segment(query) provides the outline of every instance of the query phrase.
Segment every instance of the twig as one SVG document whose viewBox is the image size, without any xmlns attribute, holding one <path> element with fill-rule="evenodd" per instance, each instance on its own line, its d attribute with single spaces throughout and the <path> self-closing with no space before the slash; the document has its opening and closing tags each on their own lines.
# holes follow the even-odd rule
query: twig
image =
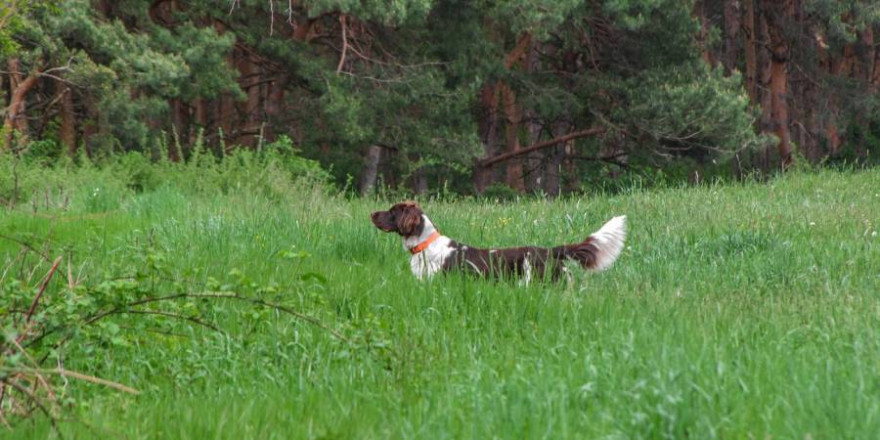
<svg viewBox="0 0 880 440">
<path fill-rule="evenodd" d="M 342 47 L 340 59 L 335 73 L 341 73 L 345 60 L 348 47 L 347 36 L 346 15 L 341 13 L 340 18 L 340 22 L 342 30 Z"/>
<path fill-rule="evenodd" d="M 505 153 L 478 161 L 478 165 L 482 167 L 488 167 L 500 162 L 522 155 L 574 139 L 597 135 L 605 132 L 605 128 L 600 126 L 575 132 L 549 140 L 537 143 L 531 146 Z"/>
<path fill-rule="evenodd" d="M 132 302 L 111 310 L 106 311 L 90 317 L 84 322 L 84 325 L 89 325 L 107 316 L 121 312 L 123 310 L 134 306 L 157 302 L 187 298 L 206 299 L 214 298 L 221 299 L 232 299 L 251 303 L 275 309 L 295 317 L 329 332 L 331 335 L 344 342 L 351 343 L 351 341 L 341 334 L 327 326 L 317 319 L 281 305 L 253 298 L 249 298 L 232 293 L 184 293 L 150 298 Z"/>
<path fill-rule="evenodd" d="M 55 394 L 46 380 L 41 373 L 35 373 L 36 378 L 40 383 L 47 391 L 54 404 L 56 398 Z M 18 341 L 12 340 L 14 345 L 31 364 L 35 368 L 39 368 L 39 366 L 34 358 L 22 347 Z"/>
<path fill-rule="evenodd" d="M 197 318 L 185 316 L 164 311 L 142 310 L 137 310 L 129 309 L 127 310 L 122 310 L 117 313 L 122 314 L 132 314 L 155 315 L 168 317 L 188 321 L 207 328 L 222 334 L 226 334 L 222 329 L 208 322 L 203 321 Z"/>
<path fill-rule="evenodd" d="M 625 163 L 619 160 L 618 159 L 627 155 L 627 152 L 619 152 L 614 154 L 606 156 L 594 156 L 572 155 L 567 156 L 567 158 L 580 160 L 587 161 L 599 162 L 603 162 L 611 164 L 616 165 L 622 168 L 629 169 L 629 166 Z"/>
<path fill-rule="evenodd" d="M 274 30 L 274 14 L 275 16 L 274 9 L 274 0 L 267 0 L 269 1 L 270 11 L 270 37 L 273 36 Z"/>
<path fill-rule="evenodd" d="M 0 367 L 0 371 L 9 372 L 15 372 L 51 374 L 56 374 L 62 376 L 67 376 L 88 382 L 105 386 L 121 391 L 136 395 L 141 393 L 140 391 L 122 384 L 104 379 L 70 370 L 66 370 L 61 368 L 47 369 L 21 368 L 12 369 L 8 368 Z"/>
<path fill-rule="evenodd" d="M 20 392 L 29 398 L 32 403 L 38 408 L 48 417 L 53 428 L 58 435 L 61 436 L 57 423 L 57 420 L 53 414 L 43 405 L 38 396 L 37 396 L 30 390 L 14 381 L 3 379 L 5 380 L 0 380 L 0 382 Z"/>
<path fill-rule="evenodd" d="M 355 75 L 354 73 L 343 71 L 339 73 L 350 76 L 354 78 L 367 80 L 378 83 L 408 83 L 414 81 L 411 79 L 406 79 L 406 77 L 400 76 L 400 77 L 385 79 L 371 76 L 361 75 Z"/>
<path fill-rule="evenodd" d="M 0 238 L 8 240 L 17 243 L 23 247 L 42 257 L 43 259 L 47 261 L 51 259 L 48 255 L 37 249 L 28 243 L 13 237 L 8 236 L 0 233 Z"/>
<path fill-rule="evenodd" d="M 125 325 L 120 325 L 120 328 L 123 329 L 135 332 L 141 332 L 154 333 L 160 335 L 181 338 L 186 338 L 189 336 L 185 334 L 150 328 L 136 328 L 131 326 Z"/>
<path fill-rule="evenodd" d="M 46 289 L 48 285 L 59 265 L 63 257 L 59 256 L 55 260 L 50 270 L 44 280 L 27 313 L 26 318 L 26 323 L 30 323 L 34 313 L 39 301 Z M 20 334 L 19 338 L 23 337 Z"/>
<path fill-rule="evenodd" d="M 47 274 L 38 292 L 35 296 L 25 316 L 25 328 L 15 339 L 16 344 L 21 343 L 28 334 L 30 330 L 32 318 L 40 299 L 44 293 L 47 287 L 49 282 L 57 269 L 63 257 L 59 256 L 54 262 L 51 268 Z"/>
<path fill-rule="evenodd" d="M 291 315 L 329 332 L 338 339 L 348 343 L 352 342 L 344 336 L 333 329 L 327 326 L 317 319 L 308 315 L 303 314 L 287 307 L 277 304 L 264 301 L 259 299 L 243 297 L 236 294 L 212 293 L 205 293 L 201 294 L 189 294 L 190 297 L 197 298 L 210 298 L 233 299 L 248 302 L 266 307 L 272 308 Z"/>
</svg>

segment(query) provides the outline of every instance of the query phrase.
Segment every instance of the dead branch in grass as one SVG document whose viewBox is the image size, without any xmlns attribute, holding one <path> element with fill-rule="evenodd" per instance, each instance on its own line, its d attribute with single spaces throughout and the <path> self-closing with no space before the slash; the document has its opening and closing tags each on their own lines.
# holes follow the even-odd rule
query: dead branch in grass
<svg viewBox="0 0 880 440">
<path fill-rule="evenodd" d="M 207 292 L 205 293 L 183 293 L 157 297 L 153 297 L 131 302 L 119 307 L 99 313 L 90 317 L 85 320 L 84 324 L 88 325 L 106 317 L 115 314 L 124 313 L 125 310 L 135 306 L 159 302 L 190 298 L 195 299 L 228 299 L 251 303 L 257 305 L 277 310 L 320 328 L 328 332 L 336 338 L 347 343 L 351 343 L 351 341 L 343 335 L 315 318 L 279 304 L 269 302 L 255 298 L 246 297 L 235 293 L 217 292 Z"/>
</svg>

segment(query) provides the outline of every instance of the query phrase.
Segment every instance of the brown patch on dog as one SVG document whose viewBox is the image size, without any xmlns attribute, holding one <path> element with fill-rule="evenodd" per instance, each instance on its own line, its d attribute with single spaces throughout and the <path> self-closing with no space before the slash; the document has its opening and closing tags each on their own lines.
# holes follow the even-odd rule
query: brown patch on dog
<svg viewBox="0 0 880 440">
<path fill-rule="evenodd" d="M 423 226 L 422 221 L 422 216 L 423 212 L 418 204 L 413 201 L 406 201 L 394 205 L 387 211 L 379 211 L 371 214 L 371 220 L 376 227 L 386 232 L 396 232 L 403 236 L 419 235 Z"/>
</svg>

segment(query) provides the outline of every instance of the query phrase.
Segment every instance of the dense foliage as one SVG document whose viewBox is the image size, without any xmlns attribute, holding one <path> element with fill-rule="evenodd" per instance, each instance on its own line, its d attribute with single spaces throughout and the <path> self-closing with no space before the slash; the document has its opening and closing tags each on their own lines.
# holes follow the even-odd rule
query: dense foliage
<svg viewBox="0 0 880 440">
<path fill-rule="evenodd" d="M 736 176 L 802 161 L 817 163 L 829 161 L 871 162 L 878 138 L 877 89 L 880 84 L 880 55 L 873 36 L 880 25 L 880 9 L 874 1 L 790 0 L 563 0 L 525 1 L 397 0 L 383 3 L 340 0 L 199 0 L 183 2 L 175 0 L 18 0 L 5 2 L 0 18 L 0 78 L 5 99 L 3 150 L 51 157 L 84 153 L 94 158 L 135 150 L 158 159 L 162 145 L 181 145 L 169 153 L 172 161 L 189 156 L 200 138 L 217 157 L 236 148 L 256 149 L 287 134 L 307 157 L 319 160 L 341 184 L 352 181 L 364 193 L 381 184 L 422 193 L 444 189 L 480 193 L 503 184 L 517 192 L 534 191 L 555 195 L 630 176 L 697 181 L 712 175 Z"/>
</svg>

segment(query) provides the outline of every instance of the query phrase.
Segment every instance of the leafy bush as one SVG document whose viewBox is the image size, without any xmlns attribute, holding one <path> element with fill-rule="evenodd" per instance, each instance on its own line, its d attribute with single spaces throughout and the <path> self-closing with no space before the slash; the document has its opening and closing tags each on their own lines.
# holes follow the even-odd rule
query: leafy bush
<svg viewBox="0 0 880 440">
<path fill-rule="evenodd" d="M 72 203 L 82 207 L 86 212 L 93 213 L 116 209 L 130 194 L 151 191 L 164 186 L 176 188 L 186 194 L 227 194 L 239 191 L 265 196 L 273 200 L 288 200 L 298 198 L 304 190 L 315 190 L 325 193 L 329 190 L 330 174 L 315 161 L 303 158 L 286 135 L 256 151 L 239 148 L 227 155 L 219 156 L 204 149 L 200 142 L 195 145 L 189 158 L 182 162 L 172 162 L 163 157 L 156 162 L 143 153 L 133 152 L 97 159 L 82 156 L 75 161 L 63 156 L 57 159 L 50 156 L 29 156 L 0 155 L 0 203 L 10 206 L 28 203 L 35 210 L 66 208 Z M 44 150 L 44 143 L 37 142 L 33 151 Z"/>
</svg>

